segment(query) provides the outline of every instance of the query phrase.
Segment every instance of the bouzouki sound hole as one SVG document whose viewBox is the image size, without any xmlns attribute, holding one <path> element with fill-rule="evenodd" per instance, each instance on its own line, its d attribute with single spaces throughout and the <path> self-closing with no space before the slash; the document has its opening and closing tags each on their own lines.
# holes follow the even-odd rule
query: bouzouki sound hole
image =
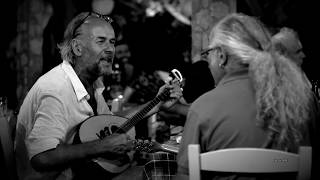
<svg viewBox="0 0 320 180">
<path fill-rule="evenodd" d="M 119 127 L 115 125 L 111 125 L 111 127 L 107 126 L 103 128 L 105 129 L 100 130 L 98 134 L 97 132 L 96 134 L 99 139 L 102 139 L 106 137 L 111 135 L 112 134 L 116 132 L 120 134 L 122 133 L 126 133 L 123 130 L 119 129 Z"/>
</svg>

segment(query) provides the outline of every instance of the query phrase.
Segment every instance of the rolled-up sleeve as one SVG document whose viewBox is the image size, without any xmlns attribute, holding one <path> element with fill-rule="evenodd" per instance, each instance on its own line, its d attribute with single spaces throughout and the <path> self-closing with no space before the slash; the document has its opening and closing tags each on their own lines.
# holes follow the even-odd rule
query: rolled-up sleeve
<svg viewBox="0 0 320 180">
<path fill-rule="evenodd" d="M 66 126 L 62 125 L 65 123 L 64 109 L 60 97 L 54 93 L 43 93 L 38 100 L 37 108 L 35 110 L 35 123 L 29 135 L 26 140 L 27 148 L 28 146 L 29 155 L 30 159 L 35 155 L 48 150 L 56 147 L 60 142 L 64 140 L 67 131 Z"/>
</svg>

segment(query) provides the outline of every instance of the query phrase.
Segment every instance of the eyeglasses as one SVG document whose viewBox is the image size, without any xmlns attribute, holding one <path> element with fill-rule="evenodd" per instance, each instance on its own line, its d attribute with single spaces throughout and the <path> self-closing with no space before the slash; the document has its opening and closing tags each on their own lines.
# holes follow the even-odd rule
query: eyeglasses
<svg viewBox="0 0 320 180">
<path fill-rule="evenodd" d="M 202 55 L 200 56 L 207 56 L 208 55 L 210 51 L 214 50 L 216 48 L 210 48 L 202 50 L 200 54 Z"/>
<path fill-rule="evenodd" d="M 215 47 L 202 50 L 200 54 L 202 56 L 208 56 L 211 50 L 212 51 L 213 51 L 221 47 L 217 46 L 215 46 Z"/>
<path fill-rule="evenodd" d="M 103 15 L 92 11 L 90 12 L 89 12 L 87 16 L 86 16 L 80 21 L 79 22 L 77 26 L 76 25 L 73 31 L 73 35 L 72 33 L 73 37 L 79 36 L 78 35 L 80 34 L 76 34 L 77 29 L 84 23 L 89 16 L 93 16 L 104 20 L 108 23 L 111 24 L 113 21 L 114 20 L 110 17 L 106 15 Z"/>
</svg>

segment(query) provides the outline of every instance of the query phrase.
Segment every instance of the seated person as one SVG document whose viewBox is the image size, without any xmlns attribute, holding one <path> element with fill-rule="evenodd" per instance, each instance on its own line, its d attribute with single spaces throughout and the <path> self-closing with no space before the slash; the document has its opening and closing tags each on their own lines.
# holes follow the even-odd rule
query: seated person
<svg viewBox="0 0 320 180">
<path fill-rule="evenodd" d="M 189 144 L 200 144 L 200 153 L 221 149 L 239 147 L 253 147 L 277 149 L 296 153 L 300 145 L 311 145 L 315 148 L 315 120 L 319 119 L 319 108 L 301 70 L 289 59 L 270 48 L 271 35 L 258 19 L 242 14 L 233 13 L 228 15 L 219 21 L 212 29 L 210 34 L 208 52 L 208 62 L 212 76 L 217 84 L 215 88 L 204 94 L 194 101 L 189 110 L 177 158 L 178 166 L 178 175 L 188 175 L 188 159 L 187 150 Z M 202 179 L 242 179 L 256 178 L 246 174 L 220 173 L 202 172 Z"/>
<path fill-rule="evenodd" d="M 78 129 L 79 125 L 89 117 L 100 114 L 112 114 L 108 108 L 101 94 L 103 89 L 102 83 L 100 77 L 104 76 L 112 72 L 112 65 L 115 52 L 115 33 L 112 26 L 112 21 L 109 17 L 93 12 L 82 12 L 72 19 L 68 25 L 64 33 L 64 40 L 59 46 L 61 55 L 63 62 L 39 78 L 27 94 L 21 107 L 19 112 L 16 129 L 15 146 L 19 179 L 96 179 L 101 178 L 106 179 L 115 177 L 122 172 L 114 173 L 110 172 L 100 166 L 99 162 L 95 158 L 101 157 L 108 158 L 115 160 L 127 159 L 127 153 L 132 151 L 133 146 L 130 135 L 124 134 L 114 133 L 103 138 L 81 143 L 76 143 L 75 140 L 79 134 Z M 182 96 L 181 88 L 174 83 L 162 85 L 157 93 L 161 93 L 166 88 L 170 89 L 169 100 L 165 99 L 148 112 L 151 114 L 157 111 L 166 102 L 166 106 L 169 106 Z M 118 164 L 112 164 L 114 167 Z"/>
</svg>

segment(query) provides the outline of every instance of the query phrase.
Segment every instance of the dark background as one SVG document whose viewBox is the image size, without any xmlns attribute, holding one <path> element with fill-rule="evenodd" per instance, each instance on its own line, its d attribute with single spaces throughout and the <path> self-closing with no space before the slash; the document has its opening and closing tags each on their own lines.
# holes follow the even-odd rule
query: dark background
<svg viewBox="0 0 320 180">
<path fill-rule="evenodd" d="M 275 30 L 282 27 L 288 27 L 294 29 L 298 34 L 300 38 L 303 48 L 303 50 L 306 55 L 306 57 L 302 66 L 308 77 L 313 80 L 319 80 L 319 77 L 317 75 L 317 67 L 316 63 L 317 53 L 317 40 L 319 31 L 316 30 L 319 9 L 315 2 L 316 1 L 290 0 L 257 0 L 259 1 L 251 0 L 237 0 L 237 8 L 238 12 L 242 12 L 246 14 L 256 16 L 271 29 Z"/>
<path fill-rule="evenodd" d="M 319 80 L 317 73 L 317 65 L 316 61 L 318 49 L 318 32 L 316 28 L 318 21 L 318 15 L 319 9 L 317 9 L 316 1 L 290 0 L 237 0 L 237 11 L 250 15 L 256 16 L 260 19 L 271 29 L 275 30 L 284 26 L 292 28 L 297 31 L 300 37 L 306 57 L 302 67 L 310 80 Z M 179 47 L 179 44 L 173 43 L 165 43 L 173 39 L 179 41 L 183 40 L 176 37 L 176 33 L 172 33 L 168 36 L 168 32 L 164 30 L 169 26 L 164 20 L 173 18 L 165 14 L 162 18 L 156 18 L 148 23 L 151 25 L 142 30 L 147 36 L 142 36 L 132 35 L 131 38 L 137 38 L 133 41 L 138 41 L 141 45 L 132 48 L 138 48 L 144 46 L 145 49 L 140 50 L 140 55 L 144 53 L 148 55 L 136 66 L 154 66 L 163 65 L 163 69 L 167 69 L 166 64 L 170 64 L 172 60 L 182 58 L 180 54 L 174 53 L 175 47 Z M 10 64 L 11 60 L 7 58 L 6 54 L 10 42 L 15 38 L 17 30 L 17 9 L 19 5 L 24 0 L 12 0 L 3 2 L 3 9 L 1 12 L 1 31 L 0 56 L 0 83 L 1 81 L 0 96 L 4 95 L 10 97 L 12 106 L 17 105 L 14 99 L 16 91 L 16 73 L 14 67 Z M 46 0 L 47 2 L 52 3 L 59 12 L 55 19 L 51 20 L 53 24 L 53 32 L 58 40 L 61 38 L 64 27 L 69 17 L 66 13 L 77 12 L 90 9 L 91 0 L 84 0 L 80 1 L 72 0 L 72 11 L 66 9 L 65 5 L 64 1 L 58 0 Z M 157 58 L 156 62 L 165 62 L 165 65 L 150 62 L 150 57 Z M 44 61 L 44 72 L 53 65 L 46 65 Z M 154 39 L 150 39 L 155 33 L 162 34 L 162 36 L 155 36 Z M 124 9 L 125 13 L 129 13 L 130 9 Z M 153 56 L 156 52 L 160 56 Z M 179 62 L 172 65 L 179 66 Z M 182 34 L 188 33 L 188 31 L 183 31 Z M 167 19 L 163 17 L 168 16 Z M 160 24 L 162 26 L 155 26 Z M 61 27 L 55 29 L 54 27 Z"/>
</svg>

